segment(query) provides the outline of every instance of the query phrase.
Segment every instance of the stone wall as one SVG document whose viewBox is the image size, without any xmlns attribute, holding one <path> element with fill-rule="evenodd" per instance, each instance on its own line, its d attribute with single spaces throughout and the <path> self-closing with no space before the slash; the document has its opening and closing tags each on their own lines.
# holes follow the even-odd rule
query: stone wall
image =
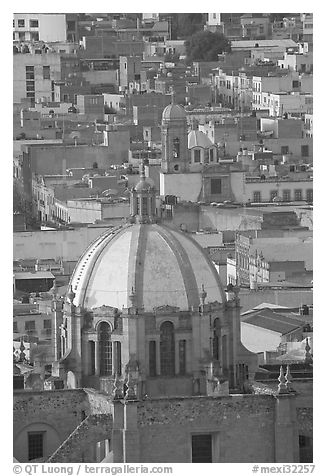
<svg viewBox="0 0 326 476">
<path fill-rule="evenodd" d="M 155 462 L 191 462 L 191 435 L 195 433 L 213 433 L 213 454 L 214 462 L 274 462 L 274 435 L 275 401 L 274 396 L 237 395 L 233 396 L 214 398 L 204 397 L 169 399 L 162 399 L 140 402 L 138 406 L 138 423 L 140 442 L 140 461 L 148 463 Z"/>
</svg>

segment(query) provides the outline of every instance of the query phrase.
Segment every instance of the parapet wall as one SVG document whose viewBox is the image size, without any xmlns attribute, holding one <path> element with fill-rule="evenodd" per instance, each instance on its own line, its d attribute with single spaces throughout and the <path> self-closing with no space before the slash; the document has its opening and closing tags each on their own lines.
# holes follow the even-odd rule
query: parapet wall
<svg viewBox="0 0 326 476">
<path fill-rule="evenodd" d="M 191 462 L 191 436 L 195 433 L 211 433 L 213 437 L 213 462 L 273 462 L 275 457 L 274 429 L 275 421 L 275 397 L 268 395 L 236 395 L 232 396 L 214 398 L 206 397 L 160 399 L 142 402 L 138 403 L 138 423 L 140 442 L 140 462 Z"/>
</svg>

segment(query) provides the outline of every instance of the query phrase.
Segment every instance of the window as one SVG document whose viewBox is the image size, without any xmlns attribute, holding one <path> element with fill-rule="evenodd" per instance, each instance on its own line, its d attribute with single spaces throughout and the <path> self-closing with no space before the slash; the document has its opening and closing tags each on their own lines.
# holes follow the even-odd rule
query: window
<svg viewBox="0 0 326 476">
<path fill-rule="evenodd" d="M 149 375 L 152 377 L 156 376 L 156 341 L 150 341 L 149 344 Z"/>
<path fill-rule="evenodd" d="M 35 82 L 33 81 L 28 80 L 27 82 L 26 80 L 26 91 L 31 92 L 31 91 L 35 91 Z"/>
<path fill-rule="evenodd" d="M 303 435 L 299 435 L 299 459 L 300 463 L 312 463 L 313 461 L 313 438 L 308 436 Z"/>
<path fill-rule="evenodd" d="M 99 326 L 99 340 L 100 362 L 100 375 L 112 375 L 112 351 L 111 332 L 111 328 L 109 324 L 105 322 L 101 322 Z"/>
<path fill-rule="evenodd" d="M 309 145 L 302 145 L 301 148 L 301 156 L 304 157 L 308 157 L 309 155 Z"/>
<path fill-rule="evenodd" d="M 300 189 L 298 189 L 294 191 L 295 196 L 294 197 L 295 201 L 301 201 L 302 199 L 302 190 Z"/>
<path fill-rule="evenodd" d="M 222 188 L 222 183 L 221 179 L 211 179 L 211 194 L 221 194 Z"/>
<path fill-rule="evenodd" d="M 284 155 L 289 154 L 289 147 L 287 146 L 281 146 L 281 155 Z"/>
<path fill-rule="evenodd" d="M 43 79 L 50 79 L 50 66 L 43 66 Z"/>
<path fill-rule="evenodd" d="M 34 41 L 39 41 L 39 32 L 31 32 L 30 35 L 31 40 Z M 35 54 L 38 53 L 36 54 L 40 54 L 43 52 L 40 50 L 35 50 Z"/>
<path fill-rule="evenodd" d="M 289 202 L 291 199 L 291 191 L 289 190 L 283 190 L 283 201 L 285 202 Z"/>
<path fill-rule="evenodd" d="M 180 142 L 179 138 L 175 138 L 173 141 L 173 157 L 175 158 L 179 158 L 180 156 Z"/>
<path fill-rule="evenodd" d="M 179 343 L 179 374 L 181 375 L 185 375 L 186 373 L 186 340 L 180 340 Z"/>
<path fill-rule="evenodd" d="M 208 434 L 199 434 L 197 435 L 192 435 L 192 463 L 212 463 L 212 435 Z"/>
<path fill-rule="evenodd" d="M 30 28 L 38 28 L 39 25 L 38 20 L 33 19 L 31 20 L 30 21 Z"/>
<path fill-rule="evenodd" d="M 293 80 L 292 83 L 292 87 L 294 88 L 298 88 L 300 84 L 298 80 Z"/>
<path fill-rule="evenodd" d="M 210 149 L 209 151 L 210 157 L 210 162 L 213 162 L 214 160 L 214 149 Z"/>
<path fill-rule="evenodd" d="M 28 331 L 35 331 L 35 321 L 26 321 L 25 324 L 25 330 Z"/>
<path fill-rule="evenodd" d="M 258 203 L 262 202 L 261 201 L 261 193 L 260 191 L 257 191 L 253 192 L 253 202 Z"/>
<path fill-rule="evenodd" d="M 33 80 L 35 79 L 34 70 L 34 66 L 26 66 L 25 70 L 26 74 L 26 80 Z"/>
<path fill-rule="evenodd" d="M 121 369 L 122 371 L 121 364 L 121 342 L 117 341 L 115 342 L 114 343 L 114 351 L 115 367 L 115 371 L 119 377 L 121 374 Z"/>
<path fill-rule="evenodd" d="M 270 193 L 270 199 L 271 201 L 278 196 L 277 190 L 272 190 Z"/>
<path fill-rule="evenodd" d="M 25 27 L 25 20 L 23 19 L 18 19 L 18 27 L 21 28 Z"/>
<path fill-rule="evenodd" d="M 200 163 L 200 161 L 201 151 L 199 149 L 195 149 L 194 152 L 194 162 L 196 163 Z"/>
<path fill-rule="evenodd" d="M 51 329 L 52 327 L 52 323 L 51 319 L 47 319 L 43 321 L 43 328 L 46 329 Z"/>
<path fill-rule="evenodd" d="M 309 202 L 313 202 L 313 190 L 311 189 L 307 189 L 306 194 L 306 200 Z"/>
<path fill-rule="evenodd" d="M 212 357 L 217 360 L 219 360 L 219 349 L 220 329 L 220 322 L 219 318 L 216 318 L 214 321 L 213 336 Z"/>
<path fill-rule="evenodd" d="M 29 432 L 28 435 L 28 460 L 30 461 L 35 459 L 42 458 L 44 455 L 44 432 Z"/>
<path fill-rule="evenodd" d="M 148 213 L 148 201 L 147 197 L 142 197 L 142 209 L 141 214 L 143 215 L 147 215 Z"/>
<path fill-rule="evenodd" d="M 18 332 L 17 322 L 15 320 L 13 323 L 13 332 L 16 333 Z"/>
<path fill-rule="evenodd" d="M 161 371 L 161 375 L 170 376 L 175 375 L 175 348 L 174 331 L 174 327 L 172 322 L 167 321 L 161 324 L 160 331 L 160 355 Z"/>
</svg>

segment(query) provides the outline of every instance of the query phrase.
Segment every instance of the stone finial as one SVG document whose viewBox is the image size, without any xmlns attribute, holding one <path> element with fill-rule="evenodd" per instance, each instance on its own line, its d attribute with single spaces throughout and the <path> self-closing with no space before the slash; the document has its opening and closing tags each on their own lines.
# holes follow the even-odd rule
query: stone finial
<svg viewBox="0 0 326 476">
<path fill-rule="evenodd" d="M 313 360 L 312 355 L 310 351 L 311 351 L 311 346 L 310 348 L 308 337 L 306 338 L 305 353 L 305 363 L 312 363 Z"/>
<path fill-rule="evenodd" d="M 137 398 L 135 391 L 135 384 L 131 376 L 131 375 L 129 371 L 127 379 L 126 384 L 127 389 L 125 397 L 126 400 L 136 400 Z"/>
<path fill-rule="evenodd" d="M 54 279 L 52 289 L 51 287 L 50 291 L 52 295 L 52 299 L 55 300 L 56 300 L 58 292 L 58 288 L 57 286 L 56 279 Z"/>
<path fill-rule="evenodd" d="M 284 373 L 283 366 L 281 366 L 280 369 L 280 374 L 278 378 L 279 383 L 278 388 L 278 394 L 283 394 L 288 393 L 287 384 L 286 386 L 286 381 Z"/>
<path fill-rule="evenodd" d="M 206 296 L 207 298 L 207 292 L 205 291 L 204 284 L 202 284 L 202 289 L 199 295 L 200 297 L 202 307 L 203 305 L 204 307 Z"/>
<path fill-rule="evenodd" d="M 286 386 L 288 390 L 289 391 L 293 391 L 292 380 L 293 382 L 292 374 L 291 376 L 290 369 L 290 365 L 287 365 L 286 372 L 285 376 Z"/>
<path fill-rule="evenodd" d="M 70 304 L 73 304 L 73 301 L 75 297 L 75 294 L 72 288 L 72 286 L 71 284 L 68 292 L 67 295 L 68 301 L 69 299 Z"/>
<path fill-rule="evenodd" d="M 21 342 L 20 346 L 19 361 L 21 362 L 25 362 L 26 360 L 25 348 L 25 347 L 22 339 Z"/>
<path fill-rule="evenodd" d="M 129 298 L 131 302 L 131 307 L 135 307 L 136 301 L 137 295 L 136 297 L 136 292 L 134 288 L 135 287 L 132 287 L 131 292 L 129 296 Z"/>
<path fill-rule="evenodd" d="M 123 398 L 123 384 L 117 373 L 115 375 L 115 379 L 114 381 L 112 395 L 113 393 L 113 399 L 115 400 L 119 400 Z"/>
</svg>

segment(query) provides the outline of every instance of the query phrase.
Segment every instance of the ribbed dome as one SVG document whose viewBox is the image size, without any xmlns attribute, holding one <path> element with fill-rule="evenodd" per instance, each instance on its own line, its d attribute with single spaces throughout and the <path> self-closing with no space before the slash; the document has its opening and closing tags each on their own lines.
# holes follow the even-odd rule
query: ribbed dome
<svg viewBox="0 0 326 476">
<path fill-rule="evenodd" d="M 134 224 L 124 226 L 118 229 L 107 231 L 91 244 L 79 261 L 71 278 L 72 289 L 75 294 L 73 303 L 90 309 L 104 305 L 115 307 L 120 309 L 131 306 L 130 294 L 135 294 L 135 305 L 139 308 L 143 307 L 145 311 L 152 311 L 156 307 L 168 305 L 177 307 L 181 310 L 188 310 L 191 306 L 198 307 L 200 303 L 200 296 L 203 284 L 207 295 L 205 302 L 224 302 L 225 298 L 219 276 L 213 264 L 199 244 L 183 232 L 162 225 L 152 224 Z"/>
<path fill-rule="evenodd" d="M 135 189 L 137 191 L 148 191 L 152 189 L 153 189 L 153 185 L 148 181 L 145 179 L 143 180 L 141 180 L 136 184 Z"/>
<path fill-rule="evenodd" d="M 183 107 L 177 104 L 170 104 L 163 110 L 162 117 L 162 121 L 180 120 L 184 121 L 186 119 L 186 115 L 185 111 Z"/>
<path fill-rule="evenodd" d="M 193 130 L 189 132 L 188 137 L 188 149 L 191 149 L 195 147 L 201 147 L 205 149 L 208 148 L 212 147 L 214 145 L 211 141 L 207 136 L 206 134 L 201 131 L 195 130 Z"/>
</svg>

